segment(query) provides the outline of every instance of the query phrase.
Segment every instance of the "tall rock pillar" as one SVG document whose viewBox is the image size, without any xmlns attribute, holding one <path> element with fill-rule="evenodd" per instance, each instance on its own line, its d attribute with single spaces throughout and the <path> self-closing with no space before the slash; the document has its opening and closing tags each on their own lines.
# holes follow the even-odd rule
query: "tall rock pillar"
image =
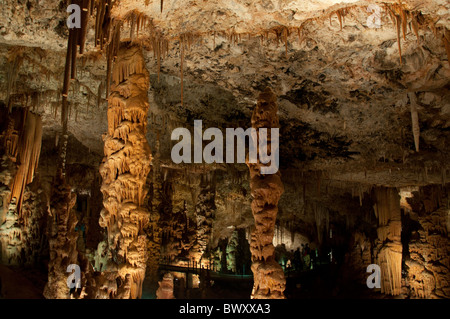
<svg viewBox="0 0 450 319">
<path fill-rule="evenodd" d="M 144 206 L 144 200 L 148 191 L 146 184 L 146 178 L 150 171 L 151 151 L 145 136 L 147 125 L 149 74 L 145 67 L 141 47 L 121 42 L 117 58 L 112 71 L 111 93 L 108 99 L 108 131 L 104 139 L 104 147 L 105 157 L 99 171 L 103 179 L 102 188 L 104 208 L 101 213 L 100 226 L 107 228 L 108 240 L 108 246 L 111 253 L 111 258 L 108 264 L 108 270 L 117 270 L 123 279 L 130 274 L 131 282 L 130 298 L 140 298 L 142 294 L 142 284 L 144 279 L 148 254 L 144 229 L 149 221 L 149 212 Z"/>
<path fill-rule="evenodd" d="M 252 299 L 285 299 L 284 293 L 286 282 L 282 268 L 275 259 L 274 252 L 273 239 L 276 219 L 278 211 L 278 202 L 284 190 L 279 170 L 273 174 L 261 174 L 261 168 L 270 164 L 262 164 L 259 156 L 256 163 L 251 163 L 247 158 L 247 164 L 250 171 L 250 186 L 253 199 L 251 206 L 253 215 L 255 220 L 255 226 L 251 236 L 250 249 L 252 257 L 252 264 L 251 268 L 254 276 L 254 284 L 252 294 Z M 272 142 L 271 128 L 279 128 L 279 120 L 277 114 L 278 107 L 276 103 L 276 96 L 269 87 L 266 90 L 259 95 L 257 104 L 253 111 L 251 122 L 252 122 L 252 127 L 256 129 L 259 142 L 261 135 L 260 128 L 267 128 L 267 154 L 273 153 L 278 145 Z M 258 143 L 257 150 L 260 154 L 260 143 Z"/>
<path fill-rule="evenodd" d="M 402 249 L 401 236 L 401 231 L 402 227 L 401 222 L 400 197 L 396 188 L 379 187 L 374 190 L 375 194 L 375 209 L 379 222 L 379 226 L 377 230 L 378 236 L 377 253 L 377 263 L 380 267 L 381 271 L 381 292 L 386 294 L 395 295 L 399 295 L 401 291 Z"/>
</svg>

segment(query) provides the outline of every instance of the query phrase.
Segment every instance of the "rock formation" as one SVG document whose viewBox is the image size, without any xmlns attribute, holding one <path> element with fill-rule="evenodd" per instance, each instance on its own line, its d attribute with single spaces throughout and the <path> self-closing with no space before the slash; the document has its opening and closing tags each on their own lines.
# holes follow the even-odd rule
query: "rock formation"
<svg viewBox="0 0 450 319">
<path fill-rule="evenodd" d="M 209 267 L 209 260 L 206 255 L 207 250 L 208 251 L 211 238 L 211 234 L 213 221 L 213 216 L 215 209 L 215 194 L 214 181 L 211 180 L 215 177 L 209 172 L 201 176 L 202 180 L 200 184 L 201 189 L 197 199 L 195 208 L 196 212 L 195 216 L 196 220 L 196 239 L 195 244 L 190 253 L 200 265 L 201 264 L 205 268 Z"/>
<path fill-rule="evenodd" d="M 67 283 L 68 274 L 67 267 L 72 264 L 78 265 L 78 253 L 76 245 L 79 233 L 75 232 L 75 228 L 77 221 L 74 211 L 72 209 L 76 202 L 76 195 L 72 192 L 71 187 L 62 180 L 56 180 L 51 197 L 50 208 L 50 226 L 48 235 L 49 239 L 49 243 L 50 259 L 48 267 L 48 282 L 44 290 L 44 296 L 48 299 L 66 299 L 70 298 L 70 290 Z"/>
<path fill-rule="evenodd" d="M 0 221 L 0 240 L 2 249 L 1 260 L 4 264 L 15 265 L 23 265 L 32 263 L 40 252 L 39 245 L 45 246 L 41 237 L 45 232 L 45 225 L 40 225 L 43 218 L 45 223 L 46 214 L 43 202 L 46 198 L 39 198 L 31 190 L 26 188 L 34 179 L 40 156 L 42 135 L 42 121 L 41 117 L 23 108 L 13 108 L 9 114 L 5 109 L 0 110 L 3 115 L 2 124 L 7 128 L 0 136 L 0 148 L 3 154 L 1 179 L 2 187 L 2 209 Z M 26 209 L 22 208 L 26 201 Z M 41 194 L 43 190 L 38 190 Z"/>
<path fill-rule="evenodd" d="M 442 189 L 438 186 L 422 188 L 411 197 L 412 209 L 410 213 L 411 218 L 416 221 L 417 228 L 412 230 L 411 239 L 408 244 L 409 250 L 409 257 L 405 261 L 408 271 L 405 285 L 409 288 L 409 294 L 411 298 L 450 298 L 450 292 L 449 286 L 450 280 L 450 251 L 448 218 L 448 210 L 443 202 Z"/>
<path fill-rule="evenodd" d="M 149 76 L 146 70 L 140 47 L 124 43 L 120 47 L 112 72 L 111 94 L 108 99 L 108 131 L 104 139 L 105 159 L 100 168 L 103 181 L 102 188 L 104 208 L 101 214 L 100 225 L 108 230 L 108 246 L 112 256 L 111 261 L 117 265 L 119 273 L 124 280 L 128 273 L 131 277 L 131 298 L 140 298 L 142 293 L 142 284 L 144 279 L 147 259 L 147 251 L 146 236 L 144 230 L 149 220 L 149 211 L 143 206 L 148 190 L 146 179 L 150 169 L 151 155 L 149 146 L 145 136 L 147 119 L 148 105 L 147 91 L 149 84 Z"/>
<path fill-rule="evenodd" d="M 376 201 L 374 210 L 378 218 L 379 226 L 377 230 L 378 234 L 377 253 L 377 263 L 381 269 L 381 292 L 392 295 L 398 295 L 401 293 L 402 261 L 401 224 L 400 197 L 396 188 L 382 188 L 374 189 Z"/>
<path fill-rule="evenodd" d="M 283 270 L 274 258 L 274 247 L 272 243 L 274 234 L 275 225 L 278 209 L 278 202 L 284 190 L 280 172 L 265 175 L 261 173 L 261 169 L 265 164 L 260 163 L 259 158 L 257 163 L 247 163 L 250 171 L 250 186 L 253 199 L 252 204 L 252 210 L 255 221 L 255 225 L 251 237 L 250 248 L 252 255 L 252 269 L 254 277 L 254 284 L 252 294 L 252 298 L 258 299 L 267 298 L 274 298 L 272 299 L 284 298 L 285 280 Z M 267 153 L 276 152 L 275 147 L 279 147 L 275 143 L 271 143 L 271 132 L 270 128 L 279 128 L 279 123 L 277 114 L 278 108 L 276 102 L 276 96 L 269 87 L 264 92 L 259 95 L 257 104 L 253 110 L 252 121 L 252 127 L 258 130 L 258 141 L 260 137 L 258 128 L 268 128 L 267 139 Z M 259 150 L 260 145 L 258 142 L 258 154 Z"/>
<path fill-rule="evenodd" d="M 174 287 L 173 282 L 174 278 L 172 274 L 168 273 L 165 273 L 161 281 L 159 281 L 159 287 L 156 293 L 157 299 L 175 299 L 173 292 L 174 292 Z"/>
</svg>

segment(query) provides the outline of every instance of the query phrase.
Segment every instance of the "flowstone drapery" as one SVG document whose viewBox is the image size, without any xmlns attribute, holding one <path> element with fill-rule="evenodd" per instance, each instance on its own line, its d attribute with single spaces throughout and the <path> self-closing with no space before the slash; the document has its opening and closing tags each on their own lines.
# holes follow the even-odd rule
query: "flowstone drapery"
<svg viewBox="0 0 450 319">
<path fill-rule="evenodd" d="M 253 215 L 255 220 L 255 227 L 252 233 L 251 238 L 250 248 L 252 256 L 252 269 L 254 277 L 254 284 L 251 297 L 255 299 L 266 299 L 264 298 L 276 299 L 285 298 L 284 293 L 286 282 L 282 268 L 275 259 L 274 252 L 273 239 L 276 219 L 278 211 L 278 202 L 284 190 L 280 172 L 265 175 L 261 173 L 260 168 L 266 165 L 259 161 L 256 163 L 247 162 L 250 172 L 250 186 L 253 199 L 251 206 Z M 278 108 L 276 102 L 276 96 L 269 87 L 259 95 L 257 104 L 253 111 L 251 122 L 253 128 L 257 129 L 262 128 L 267 128 L 267 153 L 274 152 L 277 145 L 271 142 L 271 132 L 270 128 L 275 128 L 279 127 L 279 120 L 277 114 Z"/>
<path fill-rule="evenodd" d="M 30 191 L 26 197 L 26 186 L 33 181 L 39 161 L 42 139 L 42 120 L 40 116 L 31 112 L 25 108 L 14 108 L 8 114 L 5 109 L 0 110 L 5 121 L 3 125 L 7 128 L 0 135 L 0 152 L 4 154 L 0 179 L 0 192 L 2 199 L 0 218 L 0 242 L 1 246 L 0 261 L 5 264 L 16 265 L 30 263 L 31 247 L 36 244 L 32 237 L 40 235 L 41 230 L 36 223 L 29 223 L 35 217 L 37 221 L 41 216 L 41 209 L 36 209 L 36 215 L 32 217 L 27 208 L 27 214 L 23 214 L 22 209 L 24 198 L 32 196 Z"/>
<path fill-rule="evenodd" d="M 142 285 L 144 278 L 148 254 L 144 229 L 149 221 L 149 212 L 143 205 L 147 194 L 146 179 L 150 171 L 151 151 L 145 136 L 147 123 L 149 76 L 140 47 L 131 45 L 127 43 L 121 43 L 116 61 L 113 68 L 111 88 L 111 93 L 108 99 L 108 131 L 104 139 L 104 146 L 105 158 L 100 168 L 100 173 L 103 179 L 102 188 L 104 208 L 101 213 L 100 226 L 107 228 L 109 249 L 112 255 L 111 262 L 116 265 L 119 273 L 123 279 L 128 273 L 131 278 L 131 298 L 140 298 L 142 293 Z"/>
<path fill-rule="evenodd" d="M 381 292 L 386 294 L 395 295 L 399 295 L 401 291 L 402 249 L 401 236 L 402 225 L 401 224 L 400 197 L 396 188 L 390 188 L 381 187 L 374 189 L 376 202 L 375 211 L 378 218 L 379 224 L 377 231 L 378 235 L 377 258 L 377 263 L 381 269 Z"/>
</svg>

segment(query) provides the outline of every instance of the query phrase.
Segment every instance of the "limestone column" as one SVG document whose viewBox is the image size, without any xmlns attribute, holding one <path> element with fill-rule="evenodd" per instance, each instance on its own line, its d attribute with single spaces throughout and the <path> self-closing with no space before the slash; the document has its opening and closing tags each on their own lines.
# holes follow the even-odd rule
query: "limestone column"
<svg viewBox="0 0 450 319">
<path fill-rule="evenodd" d="M 203 175 L 202 173 L 200 187 L 201 189 L 197 199 L 195 210 L 196 210 L 195 218 L 197 223 L 196 228 L 196 243 L 192 248 L 189 255 L 193 256 L 200 266 L 203 265 L 206 269 L 209 264 L 209 260 L 205 255 L 208 249 L 208 245 L 210 241 L 213 219 L 213 213 L 216 209 L 215 202 L 215 187 L 213 179 L 214 177 L 214 172 L 207 172 Z"/>
<path fill-rule="evenodd" d="M 69 275 L 66 268 L 71 264 L 78 264 L 78 253 L 76 247 L 78 234 L 75 230 L 77 219 L 75 213 L 71 210 L 76 203 L 76 194 L 71 191 L 71 186 L 67 184 L 61 176 L 57 176 L 52 189 L 50 208 L 51 213 L 49 217 L 50 221 L 49 240 L 49 244 L 50 258 L 48 268 L 48 282 L 44 290 L 44 296 L 48 299 L 65 299 L 69 298 L 69 288 L 67 284 L 67 279 Z"/>
<path fill-rule="evenodd" d="M 400 197 L 396 188 L 379 187 L 374 190 L 375 196 L 375 212 L 379 221 L 379 226 L 377 230 L 378 237 L 377 248 L 377 263 L 381 269 L 381 292 L 386 294 L 397 295 L 401 294 L 401 276 L 402 260 L 401 223 Z"/>
<path fill-rule="evenodd" d="M 148 254 L 146 244 L 146 236 L 144 230 L 149 221 L 149 212 L 144 206 L 144 200 L 148 191 L 146 184 L 146 178 L 150 171 L 151 153 L 145 134 L 147 125 L 149 74 L 145 68 L 145 64 L 141 48 L 127 43 L 121 43 L 118 54 L 112 72 L 111 94 L 108 99 L 108 131 L 104 139 L 104 147 L 105 157 L 99 171 L 103 179 L 102 188 L 104 208 L 100 217 L 100 226 L 107 228 L 108 242 L 111 258 L 108 270 L 117 270 L 123 279 L 130 274 L 131 282 L 131 298 L 140 298 L 142 293 L 142 284 L 144 279 Z"/>
<path fill-rule="evenodd" d="M 247 164 L 250 171 L 250 186 L 253 199 L 251 206 L 253 215 L 255 220 L 255 226 L 251 236 L 250 249 L 252 256 L 252 270 L 254 278 L 254 284 L 251 297 L 255 299 L 284 299 L 284 292 L 286 282 L 282 268 L 275 259 L 274 252 L 273 239 L 276 219 L 278 211 L 278 202 L 284 190 L 279 170 L 274 174 L 261 174 L 261 167 L 270 165 L 271 164 L 261 164 L 259 156 L 257 163 L 251 163 L 247 159 Z M 257 104 L 253 111 L 251 122 L 253 128 L 257 129 L 258 141 L 260 136 L 259 128 L 267 128 L 267 145 L 268 153 L 278 146 L 271 144 L 271 132 L 270 128 L 279 128 L 279 122 L 277 114 L 278 108 L 276 102 L 276 96 L 269 87 L 259 95 Z"/>
</svg>

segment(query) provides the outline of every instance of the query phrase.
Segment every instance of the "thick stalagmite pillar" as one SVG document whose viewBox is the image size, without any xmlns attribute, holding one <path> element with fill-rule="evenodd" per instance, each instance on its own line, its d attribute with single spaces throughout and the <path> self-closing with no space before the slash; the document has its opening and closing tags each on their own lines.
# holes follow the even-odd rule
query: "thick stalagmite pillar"
<svg viewBox="0 0 450 319">
<path fill-rule="evenodd" d="M 149 212 L 144 206 L 144 200 L 148 191 L 146 184 L 146 178 L 150 171 L 151 151 L 145 136 L 147 124 L 149 76 L 140 47 L 122 42 L 113 69 L 111 89 L 111 93 L 108 99 L 108 132 L 104 139 L 105 160 L 99 169 L 103 179 L 102 188 L 104 208 L 101 213 L 100 226 L 107 228 L 109 249 L 111 253 L 111 259 L 108 268 L 112 270 L 116 268 L 123 279 L 130 274 L 131 282 L 131 298 L 140 298 L 142 293 L 142 284 L 144 279 L 148 254 L 144 229 L 149 220 Z"/>
<path fill-rule="evenodd" d="M 196 212 L 195 216 L 197 224 L 196 229 L 196 242 L 189 253 L 199 265 L 203 265 L 206 269 L 209 265 L 209 258 L 206 258 L 205 254 L 207 251 L 210 240 L 213 221 L 213 213 L 216 209 L 215 202 L 215 187 L 213 179 L 214 177 L 214 172 L 207 172 L 201 176 L 200 193 L 198 196 L 195 208 Z"/>
<path fill-rule="evenodd" d="M 380 187 L 374 189 L 375 199 L 375 212 L 379 220 L 377 250 L 377 263 L 381 269 L 381 292 L 386 294 L 397 295 L 401 294 L 401 275 L 402 261 L 401 224 L 400 197 L 396 188 L 390 188 Z"/>
<path fill-rule="evenodd" d="M 262 299 L 266 298 L 277 299 L 283 299 L 286 281 L 281 267 L 275 259 L 274 253 L 273 238 L 276 219 L 278 211 L 278 202 L 284 190 L 279 170 L 273 174 L 261 174 L 261 167 L 271 165 L 261 163 L 259 156 L 256 163 L 251 163 L 248 159 L 247 162 L 250 172 L 250 186 L 253 199 L 251 206 L 253 215 L 255 220 L 255 226 L 251 236 L 250 248 L 252 256 L 252 270 L 254 277 L 254 284 L 251 298 Z M 258 102 L 253 112 L 251 121 L 253 126 L 257 131 L 258 141 L 260 137 L 260 128 L 267 128 L 267 153 L 275 152 L 275 148 L 278 147 L 277 143 L 272 143 L 271 128 L 279 128 L 279 123 L 277 112 L 278 108 L 276 102 L 276 96 L 269 87 L 258 97 Z M 259 149 L 261 145 L 258 145 L 257 150 L 260 155 Z"/>
<path fill-rule="evenodd" d="M 48 299 L 66 299 L 70 297 L 69 292 L 70 290 L 67 284 L 68 275 L 67 271 L 67 267 L 72 264 L 78 264 L 78 252 L 76 246 L 78 235 L 74 228 L 78 222 L 75 213 L 72 209 L 76 203 L 76 194 L 71 191 L 71 186 L 66 183 L 58 175 L 52 189 L 50 208 L 51 213 L 49 217 L 50 219 L 49 242 L 50 258 L 48 268 L 48 282 L 44 290 L 44 296 Z"/>
</svg>

